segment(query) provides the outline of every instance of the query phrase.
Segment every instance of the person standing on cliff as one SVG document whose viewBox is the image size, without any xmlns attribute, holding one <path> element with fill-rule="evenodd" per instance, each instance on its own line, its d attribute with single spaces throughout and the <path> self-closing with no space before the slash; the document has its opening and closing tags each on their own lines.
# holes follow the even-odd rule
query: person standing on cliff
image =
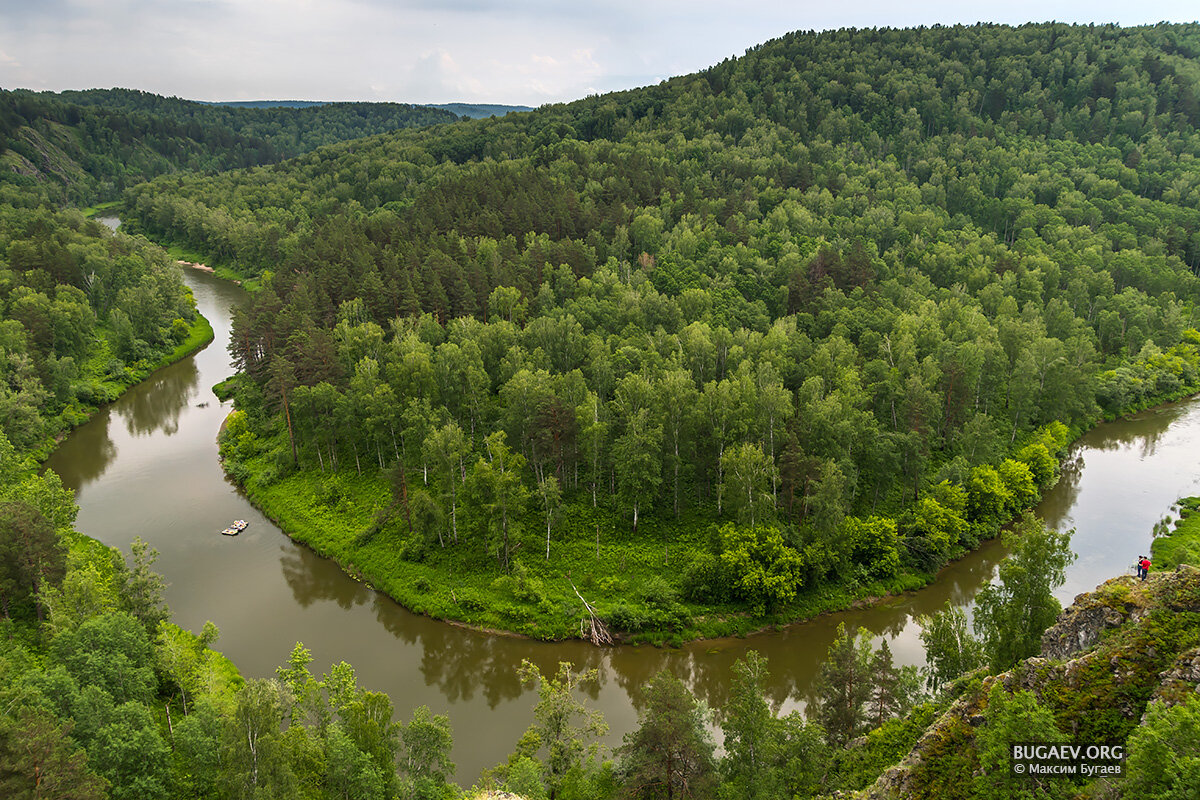
<svg viewBox="0 0 1200 800">
<path fill-rule="evenodd" d="M 1145 556 L 1143 556 L 1139 563 L 1139 577 L 1144 581 L 1147 579 L 1149 570 L 1151 566 L 1151 561 Z"/>
</svg>

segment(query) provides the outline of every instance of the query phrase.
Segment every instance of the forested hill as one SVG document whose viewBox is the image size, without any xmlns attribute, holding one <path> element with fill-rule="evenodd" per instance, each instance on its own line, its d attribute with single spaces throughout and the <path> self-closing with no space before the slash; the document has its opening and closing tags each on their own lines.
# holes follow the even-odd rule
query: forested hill
<svg viewBox="0 0 1200 800">
<path fill-rule="evenodd" d="M 564 572 L 613 571 L 588 588 L 613 626 L 629 631 L 686 626 L 709 606 L 794 614 L 828 600 L 831 585 L 861 590 L 935 568 L 1035 500 L 1071 427 L 1197 387 L 1199 357 L 1194 313 L 1200 246 L 1197 24 L 1118 29 L 1050 24 L 789 34 L 706 71 L 650 87 L 520 114 L 330 146 L 273 168 L 150 183 L 128 192 L 129 216 L 151 235 L 181 242 L 252 274 L 269 271 L 267 286 L 234 324 L 244 418 L 230 427 L 227 463 L 236 476 L 293 503 L 296 519 L 345 519 L 364 497 L 363 536 L 317 546 L 364 569 L 425 610 L 548 635 L 578 634 L 577 602 Z M 478 598 L 436 597 L 401 578 L 396 556 L 477 576 Z M 493 582 L 490 570 L 512 570 L 514 552 L 539 584 Z M 369 513 L 391 470 L 397 499 L 372 528 Z M 362 472 L 368 490 L 338 483 Z"/>
<path fill-rule="evenodd" d="M 272 163 L 328 144 L 408 127 L 454 122 L 458 116 L 438 109 L 389 103 L 338 103 L 309 108 L 230 108 L 165 97 L 135 90 L 113 89 L 55 93 L 0 92 L 0 184 L 16 184 L 6 191 L 23 191 L 35 186 L 59 203 L 86 203 L 115 198 L 122 189 L 161 174 L 183 171 L 214 171 Z"/>
</svg>

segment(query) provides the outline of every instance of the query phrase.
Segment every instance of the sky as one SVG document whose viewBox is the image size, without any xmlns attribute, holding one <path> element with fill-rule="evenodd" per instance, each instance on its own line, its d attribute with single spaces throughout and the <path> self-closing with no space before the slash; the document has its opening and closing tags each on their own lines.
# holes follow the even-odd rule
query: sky
<svg viewBox="0 0 1200 800">
<path fill-rule="evenodd" d="M 994 22 L 1013 24 L 1032 21 L 1137 24 L 1200 19 L 1200 4 L 1193 0 L 1090 0 L 1014 0 L 985 3 L 943 0 L 794 0 L 785 3 L 750 0 L 285 0 L 0 0 L 0 88 L 51 90 L 122 87 L 205 101 L 274 99 L 391 101 L 419 103 L 468 102 L 538 105 L 655 83 L 673 76 L 697 71 L 793 30 Z"/>
</svg>

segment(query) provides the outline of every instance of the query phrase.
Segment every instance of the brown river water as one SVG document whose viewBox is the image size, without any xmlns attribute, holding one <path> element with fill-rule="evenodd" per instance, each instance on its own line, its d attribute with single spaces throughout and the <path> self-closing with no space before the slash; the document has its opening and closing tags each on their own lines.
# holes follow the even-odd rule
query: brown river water
<svg viewBox="0 0 1200 800">
<path fill-rule="evenodd" d="M 315 672 L 344 659 L 356 668 L 361 686 L 390 693 L 400 719 L 422 704 L 451 717 L 459 782 L 470 785 L 483 769 L 504 760 L 531 721 L 535 694 L 517 680 L 516 668 L 526 658 L 548 673 L 562 660 L 600 669 L 601 683 L 586 701 L 603 712 L 611 728 L 607 743 L 614 746 L 636 726 L 635 691 L 663 667 L 674 671 L 711 707 L 724 705 L 732 663 L 752 648 L 768 657 L 772 676 L 769 692 L 784 711 L 801 707 L 839 622 L 886 637 L 901 664 L 924 663 L 914 616 L 935 612 L 947 601 L 967 606 L 1004 553 L 996 540 L 945 569 L 932 586 L 864 608 L 831 615 L 747 638 L 694 642 L 676 650 L 645 647 L 595 648 L 580 642 L 544 643 L 476 632 L 414 615 L 289 539 L 254 509 L 225 477 L 218 462 L 215 437 L 229 406 L 218 401 L 209 388 L 229 375 L 229 308 L 246 297 L 242 288 L 196 270 L 184 270 L 201 312 L 212 322 L 217 338 L 204 350 L 158 372 L 71 434 L 47 462 L 77 494 L 79 531 L 127 551 L 138 535 L 161 553 L 156 567 L 169 582 L 166 597 L 178 624 L 196 631 L 209 619 L 222 631 L 217 646 L 249 677 L 271 676 L 299 640 L 313 652 Z M 1200 402 L 1192 399 L 1097 427 L 1075 444 L 1062 478 L 1036 510 L 1053 526 L 1077 528 L 1072 544 L 1079 555 L 1058 595 L 1064 603 L 1113 575 L 1131 572 L 1135 557 L 1149 548 L 1151 528 L 1180 496 L 1196 493 L 1200 478 Z M 233 519 L 247 519 L 250 527 L 235 539 L 218 534 Z"/>
</svg>

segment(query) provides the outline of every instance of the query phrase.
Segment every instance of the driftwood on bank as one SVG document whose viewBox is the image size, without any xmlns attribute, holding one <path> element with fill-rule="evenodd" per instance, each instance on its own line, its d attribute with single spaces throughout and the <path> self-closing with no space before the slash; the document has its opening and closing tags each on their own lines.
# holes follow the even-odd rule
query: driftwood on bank
<svg viewBox="0 0 1200 800">
<path fill-rule="evenodd" d="M 583 604 L 587 615 L 580 621 L 580 634 L 581 638 L 588 640 L 595 646 L 612 645 L 614 641 L 607 627 L 596 613 L 592 605 L 583 597 L 572 582 L 572 587 L 576 594 Z"/>
</svg>

